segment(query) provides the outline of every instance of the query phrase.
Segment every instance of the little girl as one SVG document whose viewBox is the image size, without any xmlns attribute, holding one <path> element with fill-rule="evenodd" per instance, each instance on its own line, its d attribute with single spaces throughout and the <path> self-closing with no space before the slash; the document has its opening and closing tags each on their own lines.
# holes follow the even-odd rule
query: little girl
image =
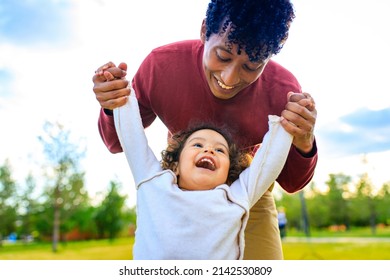
<svg viewBox="0 0 390 280">
<path fill-rule="evenodd" d="M 114 110 L 114 117 L 116 130 L 134 178 L 137 194 L 137 227 L 133 252 L 133 259 L 180 259 L 184 260 L 195 259 L 206 259 L 229 260 L 242 259 L 244 250 L 244 230 L 248 220 L 250 209 L 276 179 L 284 166 L 292 141 L 292 136 L 285 131 L 279 123 L 280 118 L 276 116 L 269 116 L 269 130 L 265 136 L 261 145 L 250 165 L 246 157 L 239 152 L 224 131 L 211 125 L 204 125 L 173 135 L 168 147 L 162 154 L 162 162 L 158 161 L 149 146 L 144 131 L 135 94 L 133 89 L 126 104 Z"/>
</svg>

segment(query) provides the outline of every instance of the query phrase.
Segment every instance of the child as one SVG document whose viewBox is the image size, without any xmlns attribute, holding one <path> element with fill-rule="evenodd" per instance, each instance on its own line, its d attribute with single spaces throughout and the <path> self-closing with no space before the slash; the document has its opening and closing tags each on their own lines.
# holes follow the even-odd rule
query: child
<svg viewBox="0 0 390 280">
<path fill-rule="evenodd" d="M 249 167 L 241 172 L 242 167 L 249 166 L 247 161 L 240 161 L 243 157 L 238 153 L 228 137 L 219 129 L 215 129 L 210 126 L 203 126 L 186 133 L 177 134 L 171 139 L 171 143 L 163 154 L 162 164 L 159 162 L 148 145 L 134 91 L 132 90 L 126 104 L 114 110 L 115 127 L 133 176 L 137 190 L 137 227 L 133 252 L 133 259 L 242 259 L 244 251 L 244 231 L 249 215 L 250 209 L 276 179 L 283 167 L 292 143 L 292 136 L 283 129 L 279 122 L 280 118 L 276 116 L 269 116 L 269 130 Z M 174 143 L 175 138 L 183 141 Z"/>
</svg>

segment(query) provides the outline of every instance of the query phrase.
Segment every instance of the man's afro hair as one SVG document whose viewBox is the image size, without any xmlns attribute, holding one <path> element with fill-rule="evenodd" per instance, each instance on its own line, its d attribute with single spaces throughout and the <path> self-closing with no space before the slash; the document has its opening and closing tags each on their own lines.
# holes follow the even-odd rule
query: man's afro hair
<svg viewBox="0 0 390 280">
<path fill-rule="evenodd" d="M 239 48 L 238 51 L 243 50 L 248 54 L 250 60 L 254 62 L 263 61 L 281 50 L 288 36 L 289 27 L 295 16 L 293 7 L 289 0 L 210 0 L 206 14 L 206 41 L 213 34 L 219 34 L 224 33 L 229 25 L 232 27 L 228 35 L 228 40 L 230 44 L 237 44 Z"/>
</svg>

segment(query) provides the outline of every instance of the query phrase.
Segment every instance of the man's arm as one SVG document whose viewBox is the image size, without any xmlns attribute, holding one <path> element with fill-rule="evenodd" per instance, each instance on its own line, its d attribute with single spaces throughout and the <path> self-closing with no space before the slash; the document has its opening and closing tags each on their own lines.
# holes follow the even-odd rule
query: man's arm
<svg viewBox="0 0 390 280">
<path fill-rule="evenodd" d="M 313 177 L 318 158 L 316 142 L 314 135 L 314 130 L 317 114 L 315 102 L 311 95 L 307 93 L 300 93 L 298 94 L 290 92 L 288 100 L 285 109 L 282 113 L 282 119 L 281 123 L 286 130 L 294 136 L 293 145 L 290 150 L 288 158 L 282 172 L 277 180 L 284 190 L 291 193 L 298 191 L 307 185 Z"/>
<path fill-rule="evenodd" d="M 103 109 L 101 109 L 98 121 L 98 127 L 100 135 L 104 143 L 108 149 L 111 153 L 118 153 L 123 152 L 123 150 L 119 141 L 118 136 L 115 129 L 114 118 L 112 115 L 108 115 Z"/>
<path fill-rule="evenodd" d="M 276 181 L 278 182 L 283 189 L 289 193 L 293 193 L 298 191 L 306 186 L 310 181 L 313 177 L 317 162 L 318 158 L 316 142 L 314 140 L 312 152 L 303 156 L 293 145 L 291 148 L 286 162 L 281 173 Z"/>
</svg>

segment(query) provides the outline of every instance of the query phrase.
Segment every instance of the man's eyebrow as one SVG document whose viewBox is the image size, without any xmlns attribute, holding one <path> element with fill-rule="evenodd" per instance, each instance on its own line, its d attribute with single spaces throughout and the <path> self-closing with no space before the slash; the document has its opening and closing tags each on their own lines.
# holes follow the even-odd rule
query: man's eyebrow
<svg viewBox="0 0 390 280">
<path fill-rule="evenodd" d="M 220 50 L 228 52 L 228 53 L 233 55 L 232 48 L 225 47 L 221 46 L 218 46 L 218 50 L 219 48 Z"/>
<path fill-rule="evenodd" d="M 263 64 L 264 66 L 264 61 L 253 61 L 253 62 L 249 60 L 248 62 L 257 68 L 254 70 L 256 70 L 262 66 Z M 220 50 L 225 51 L 232 55 L 234 55 L 231 48 L 220 46 L 216 47 Z"/>
</svg>

